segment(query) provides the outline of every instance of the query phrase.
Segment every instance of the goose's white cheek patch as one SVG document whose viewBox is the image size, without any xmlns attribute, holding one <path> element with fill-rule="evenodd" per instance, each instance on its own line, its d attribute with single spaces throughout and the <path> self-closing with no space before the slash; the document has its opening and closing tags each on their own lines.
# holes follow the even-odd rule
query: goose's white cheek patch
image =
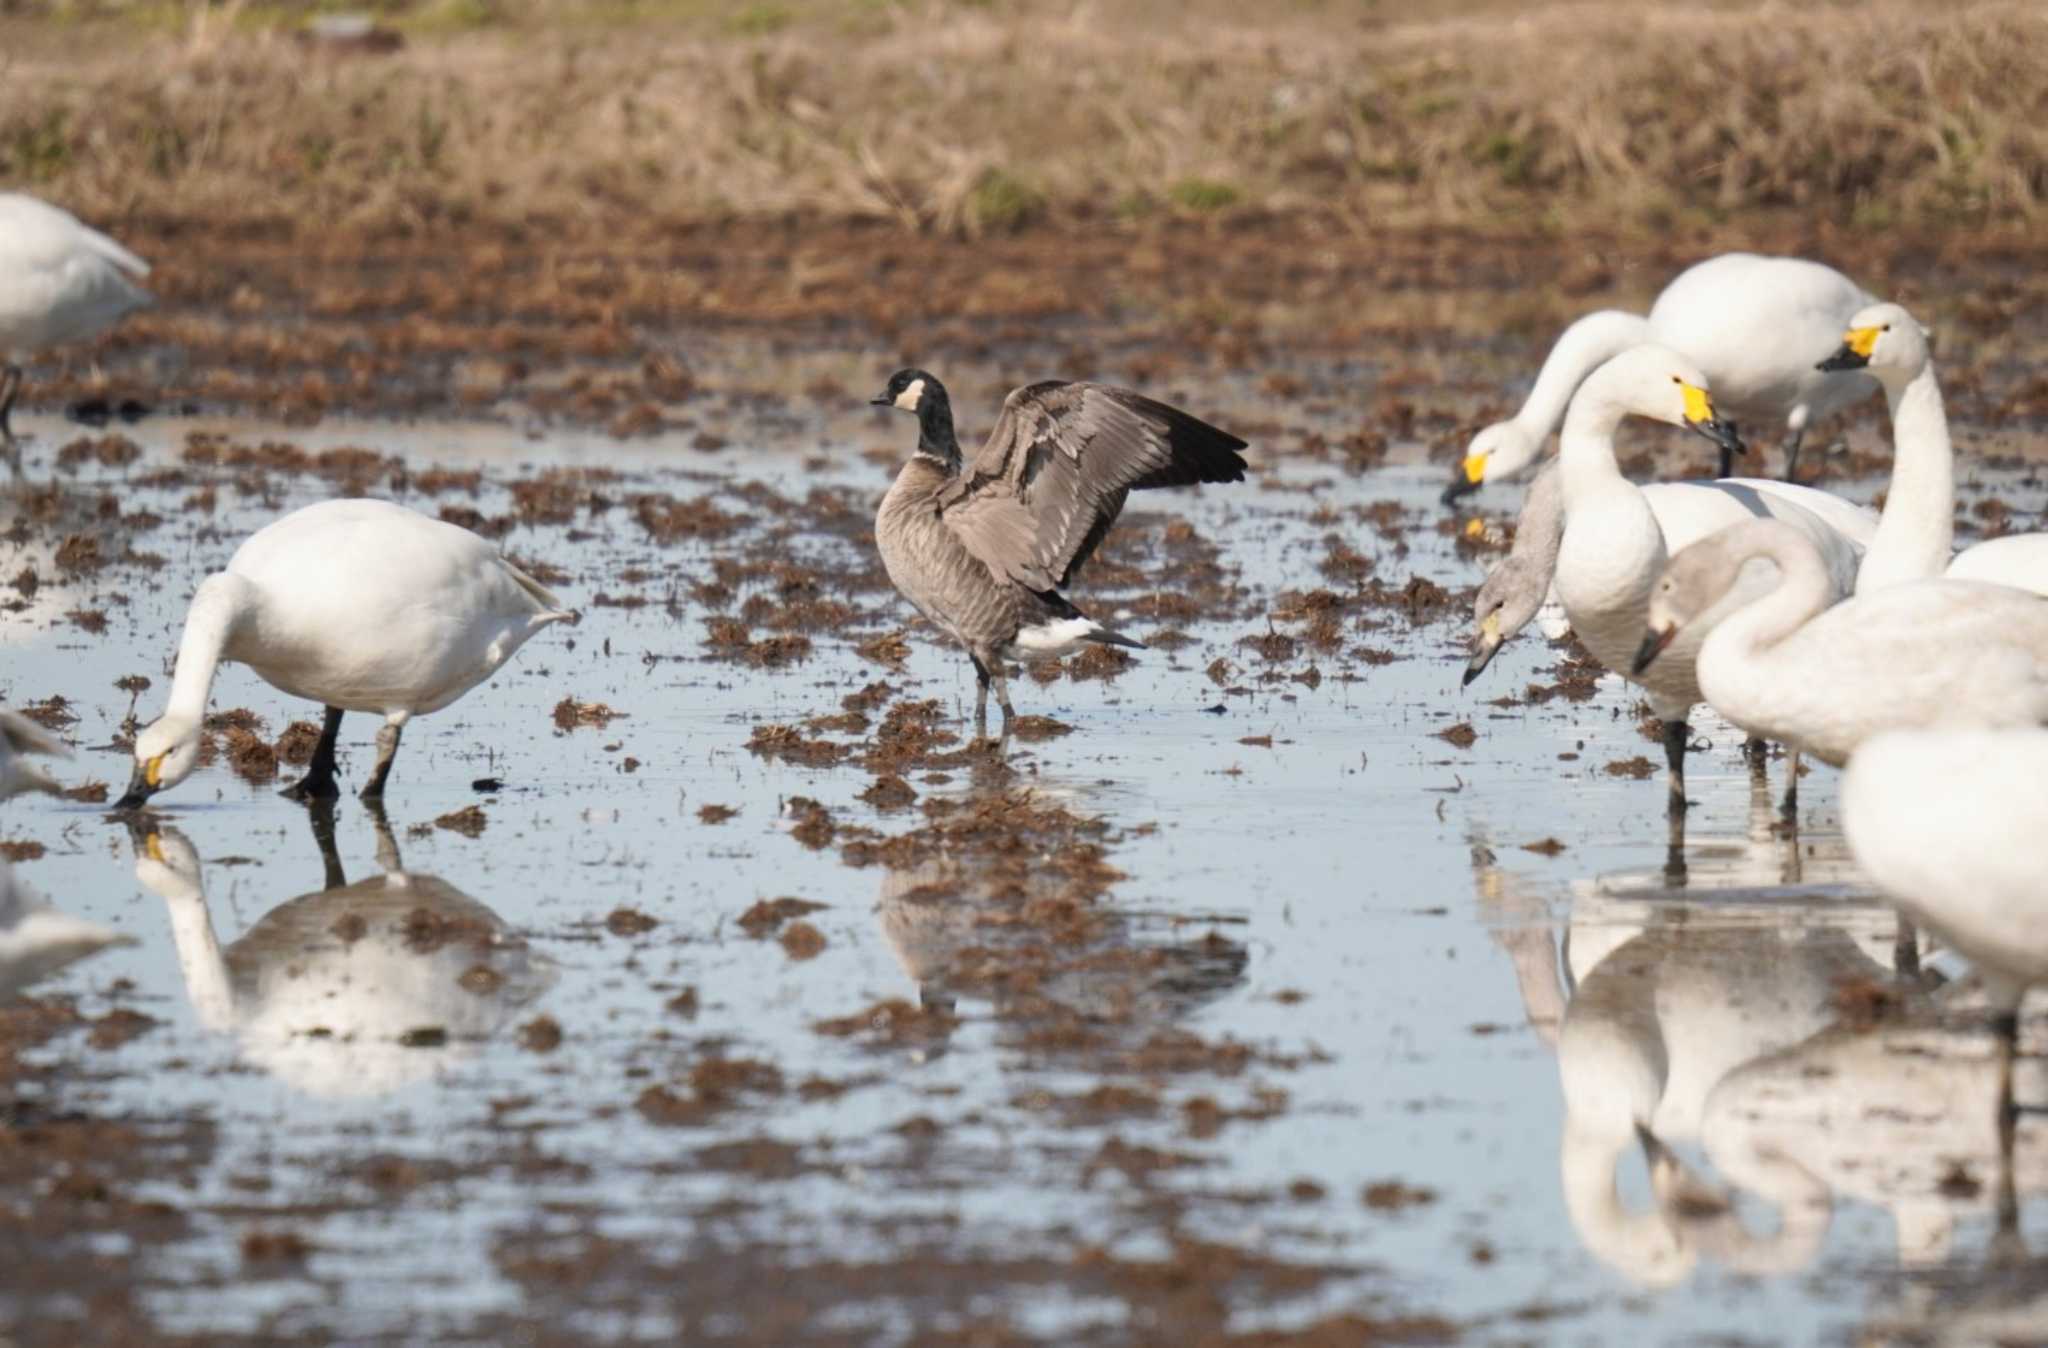
<svg viewBox="0 0 2048 1348">
<path fill-rule="evenodd" d="M 926 385 L 921 378 L 913 381 L 894 399 L 894 405 L 898 408 L 915 412 L 918 408 Z"/>
</svg>

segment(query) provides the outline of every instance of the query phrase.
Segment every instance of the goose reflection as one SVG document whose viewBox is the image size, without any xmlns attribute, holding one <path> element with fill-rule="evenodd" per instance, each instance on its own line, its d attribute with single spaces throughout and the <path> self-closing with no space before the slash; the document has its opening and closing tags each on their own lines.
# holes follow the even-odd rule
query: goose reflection
<svg viewBox="0 0 2048 1348">
<path fill-rule="evenodd" d="M 1248 962 L 1247 947 L 1213 929 L 1194 939 L 1163 938 L 1150 923 L 1109 907 L 1088 909 L 1099 924 L 1078 947 L 1054 940 L 1049 961 L 1011 961 L 1004 953 L 1017 942 L 1018 914 L 1036 903 L 1057 901 L 1060 882 L 1036 871 L 1022 881 L 962 856 L 946 852 L 910 867 L 891 867 L 884 872 L 877 909 L 884 938 L 925 1006 L 954 1011 L 961 996 L 974 996 L 988 1001 L 998 1018 L 1022 1018 L 1055 1009 L 1077 1015 L 1094 1026 L 1124 1027 L 1143 1033 L 1184 1019 L 1243 983 Z"/>
<path fill-rule="evenodd" d="M 180 831 L 146 820 L 135 824 L 136 879 L 164 901 L 190 1001 L 203 1026 L 236 1037 L 243 1058 L 307 1094 L 325 1097 L 377 1096 L 442 1073 L 472 1054 L 553 983 L 554 964 L 529 948 L 492 910 L 438 877 L 406 871 L 382 812 L 372 811 L 381 874 L 348 884 L 335 847 L 332 806 L 316 802 L 313 825 L 326 877 L 322 888 L 278 904 L 223 950 L 214 928 L 197 851 Z"/>
</svg>

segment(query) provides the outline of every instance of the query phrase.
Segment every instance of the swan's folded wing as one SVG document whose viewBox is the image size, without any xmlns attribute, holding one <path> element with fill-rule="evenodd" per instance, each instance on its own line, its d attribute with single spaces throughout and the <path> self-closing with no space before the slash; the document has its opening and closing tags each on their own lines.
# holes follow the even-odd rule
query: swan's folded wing
<svg viewBox="0 0 2048 1348">
<path fill-rule="evenodd" d="M 1125 389 L 1096 384 L 1050 381 L 1022 387 L 1007 397 L 1001 416 L 983 449 L 938 500 L 942 517 L 972 552 L 999 574 L 1040 591 L 1064 586 L 1099 545 L 1132 490 L 1244 479 L 1243 441 L 1184 412 Z"/>
</svg>

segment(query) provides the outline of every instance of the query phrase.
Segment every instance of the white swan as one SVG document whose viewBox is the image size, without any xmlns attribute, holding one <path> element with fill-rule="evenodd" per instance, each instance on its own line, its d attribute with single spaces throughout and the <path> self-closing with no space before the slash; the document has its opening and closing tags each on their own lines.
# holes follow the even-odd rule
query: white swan
<svg viewBox="0 0 2048 1348">
<path fill-rule="evenodd" d="M 1814 365 L 1832 349 L 1848 319 L 1873 298 L 1835 269 L 1803 259 L 1730 252 L 1695 264 L 1664 287 L 1647 317 L 1610 309 L 1587 315 L 1569 326 L 1546 358 L 1530 395 L 1514 418 L 1486 427 L 1475 436 L 1444 497 L 1446 504 L 1486 483 L 1514 478 L 1538 458 L 1547 438 L 1563 417 L 1573 393 L 1592 370 L 1629 347 L 1649 343 L 1664 345 L 1691 358 L 1714 391 L 1719 408 L 1737 419 L 1782 420 L 1788 434 L 1786 478 L 1791 478 L 1803 432 L 1812 422 L 1875 392 L 1877 381 L 1855 372 L 1820 371 Z M 1720 475 L 1728 473 L 1725 445 Z"/>
<path fill-rule="evenodd" d="M 242 1058 L 303 1093 L 327 1099 L 379 1095 L 446 1072 L 496 1034 L 554 983 L 556 966 L 512 932 L 494 911 L 437 877 L 405 871 L 385 822 L 376 815 L 380 875 L 345 885 L 330 833 L 319 835 L 330 887 L 278 903 L 223 951 L 207 903 L 199 857 L 189 840 L 175 829 L 137 830 L 137 882 L 165 902 L 179 963 L 197 1019 L 208 1031 L 235 1036 Z M 434 1047 L 417 1046 L 431 1035 Z"/>
<path fill-rule="evenodd" d="M 8 420 L 24 376 L 18 362 L 25 355 L 51 345 L 90 338 L 131 311 L 152 303 L 152 297 L 129 277 L 147 276 L 150 268 L 142 259 L 65 211 L 25 194 L 0 193 L 0 355 L 6 358 L 0 373 L 0 449 L 11 450 L 16 443 Z"/>
<path fill-rule="evenodd" d="M 137 735 L 131 787 L 116 808 L 130 808 L 188 776 L 197 761 L 203 716 L 219 662 L 239 660 L 280 690 L 326 704 L 325 728 L 305 778 L 284 793 L 295 798 L 334 796 L 334 751 L 342 714 L 350 710 L 383 714 L 376 765 L 362 795 L 380 797 L 406 720 L 447 706 L 493 674 L 538 629 L 575 618 L 548 591 L 509 563 L 492 544 L 466 530 L 387 501 L 354 499 L 323 502 L 295 511 L 249 537 L 222 571 L 201 582 L 188 612 L 165 715 Z"/>
<path fill-rule="evenodd" d="M 1940 578 L 1900 583 L 1829 606 L 1840 583 L 1806 536 L 1776 520 L 1757 520 L 1719 532 L 1679 553 L 1656 583 L 1635 668 L 1644 671 L 1706 618 L 1714 622 L 1695 658 L 1698 686 L 1713 707 L 1738 727 L 1841 766 L 1864 740 L 1887 729 L 2033 726 L 2048 723 L 2048 599 L 2006 586 Z M 1770 559 L 1780 573 L 1764 594 L 1729 613 L 1729 598 L 1748 562 Z"/>
<path fill-rule="evenodd" d="M 55 735 L 18 713 L 0 709 L 0 801 L 30 790 L 56 794 L 61 787 L 40 765 L 26 760 L 29 755 L 71 757 L 70 750 Z"/>
<path fill-rule="evenodd" d="M 1976 967 L 1991 1002 L 1998 1043 L 1998 1125 L 2009 1184 L 2015 1115 L 2012 1079 L 2020 1003 L 2027 988 L 2048 981 L 2048 730 L 2030 727 L 1896 732 L 1873 736 L 1858 749 L 1845 776 L 1841 797 L 1844 829 L 1857 859 L 1882 891 L 1907 917 L 1944 937 Z"/>
<path fill-rule="evenodd" d="M 1551 605 L 1556 605 L 1557 624 L 1546 617 L 1543 631 L 1554 639 L 1570 630 L 1552 584 L 1563 533 L 1563 494 L 1557 463 L 1542 468 L 1528 490 L 1509 554 L 1493 568 L 1475 596 L 1471 658 L 1462 682 L 1468 685 L 1483 671 L 1500 647 Z M 1674 552 L 1718 529 L 1775 511 L 1778 501 L 1806 510 L 1857 546 L 1867 547 L 1877 528 L 1877 513 L 1810 487 L 1762 479 L 1735 478 L 1709 482 L 1650 483 L 1641 489 L 1665 538 L 1667 550 Z"/>
<path fill-rule="evenodd" d="M 1573 628 L 1584 645 L 1603 665 L 1643 686 L 1663 727 L 1669 774 L 1669 810 L 1676 815 L 1685 809 L 1683 770 L 1689 709 L 1701 699 L 1691 662 L 1712 619 L 1693 628 L 1671 652 L 1671 662 L 1647 672 L 1634 664 L 1641 642 L 1645 605 L 1669 554 L 1665 537 L 1647 495 L 1621 475 L 1614 449 L 1614 431 L 1624 416 L 1634 414 L 1692 428 L 1720 442 L 1734 437 L 1716 414 L 1698 367 L 1668 348 L 1637 347 L 1607 362 L 1583 383 L 1566 414 L 1559 455 L 1566 526 L 1559 547 L 1555 584 Z M 1851 589 L 1861 551 L 1853 541 L 1810 511 L 1777 497 L 1750 490 L 1750 513 L 1764 511 L 1828 556 L 1829 591 L 1840 595 Z"/>
<path fill-rule="evenodd" d="M 1880 303 L 1857 312 L 1837 351 L 1820 365 L 1823 370 L 1866 369 L 1882 382 L 1891 414 L 1895 449 L 1893 470 L 1877 534 L 1867 551 L 1857 584 L 1858 594 L 1898 582 L 1941 575 L 2010 585 L 2048 594 L 2048 532 L 2009 536 L 1974 546 L 1953 558 L 1954 450 L 1924 330 L 1901 305 Z"/>
</svg>

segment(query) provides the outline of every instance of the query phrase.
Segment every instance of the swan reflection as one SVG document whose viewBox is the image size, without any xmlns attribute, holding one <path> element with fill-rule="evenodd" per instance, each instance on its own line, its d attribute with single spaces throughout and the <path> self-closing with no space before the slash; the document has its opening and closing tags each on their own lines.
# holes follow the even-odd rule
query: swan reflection
<svg viewBox="0 0 2048 1348">
<path fill-rule="evenodd" d="M 198 853 L 181 831 L 152 822 L 136 825 L 136 878 L 164 901 L 190 1001 L 203 1026 L 236 1037 L 243 1058 L 307 1094 L 329 1097 L 375 1096 L 442 1073 L 469 1056 L 546 990 L 556 976 L 552 962 L 531 949 L 491 909 L 438 877 L 406 871 L 382 813 L 373 811 L 381 874 L 347 884 L 335 846 L 331 806 L 314 808 L 313 819 L 327 881 L 321 889 L 280 902 L 224 949 L 215 930 Z"/>
</svg>

